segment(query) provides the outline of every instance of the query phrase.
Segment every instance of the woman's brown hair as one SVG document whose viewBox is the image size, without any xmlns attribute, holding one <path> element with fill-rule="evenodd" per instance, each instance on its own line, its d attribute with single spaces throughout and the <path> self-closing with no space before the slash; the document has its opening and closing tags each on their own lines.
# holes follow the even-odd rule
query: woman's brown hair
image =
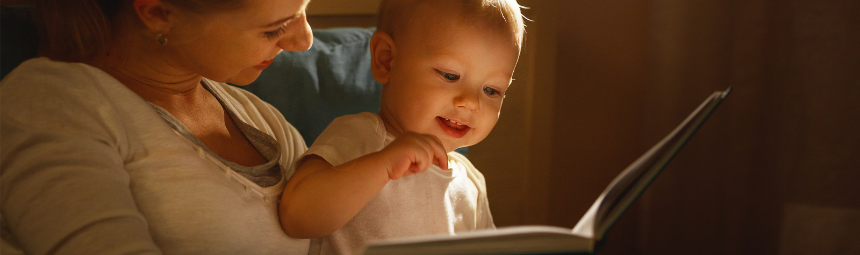
<svg viewBox="0 0 860 255">
<path fill-rule="evenodd" d="M 113 20 L 122 8 L 131 8 L 132 0 L 34 0 L 35 15 L 39 29 L 39 54 L 57 61 L 76 62 L 85 62 L 93 59 L 98 52 L 110 45 L 113 30 L 112 26 Z M 228 10 L 241 8 L 246 0 L 161 0 L 180 8 L 199 13 L 222 10 Z"/>
</svg>

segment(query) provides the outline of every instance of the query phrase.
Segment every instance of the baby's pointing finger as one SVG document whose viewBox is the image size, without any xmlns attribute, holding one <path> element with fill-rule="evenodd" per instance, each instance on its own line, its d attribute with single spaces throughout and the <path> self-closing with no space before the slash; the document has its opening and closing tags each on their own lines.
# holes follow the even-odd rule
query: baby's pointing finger
<svg viewBox="0 0 860 255">
<path fill-rule="evenodd" d="M 448 169 L 448 160 L 447 153 L 444 147 L 441 142 L 437 137 L 433 136 L 434 141 L 432 144 L 433 151 L 434 155 L 434 161 L 438 162 L 438 166 L 443 169 Z"/>
</svg>

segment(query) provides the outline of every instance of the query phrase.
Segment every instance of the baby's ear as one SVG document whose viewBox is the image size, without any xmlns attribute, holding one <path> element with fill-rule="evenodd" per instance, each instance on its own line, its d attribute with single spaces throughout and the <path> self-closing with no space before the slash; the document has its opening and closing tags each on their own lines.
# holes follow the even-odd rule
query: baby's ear
<svg viewBox="0 0 860 255">
<path fill-rule="evenodd" d="M 395 45 L 393 39 L 386 32 L 375 32 L 370 40 L 371 64 L 372 73 L 375 80 L 382 84 L 388 84 L 390 78 L 391 64 L 394 58 L 395 52 Z"/>
</svg>

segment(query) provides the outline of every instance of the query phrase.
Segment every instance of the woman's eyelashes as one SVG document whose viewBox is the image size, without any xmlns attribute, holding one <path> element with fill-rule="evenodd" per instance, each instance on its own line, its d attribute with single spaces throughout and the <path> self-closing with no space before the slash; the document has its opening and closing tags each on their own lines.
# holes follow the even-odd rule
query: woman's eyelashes
<svg viewBox="0 0 860 255">
<path fill-rule="evenodd" d="M 271 31 L 267 31 L 263 33 L 266 38 L 272 40 L 278 39 L 279 38 L 285 33 L 288 28 L 288 27 L 292 22 L 293 21 L 301 17 L 300 14 L 289 18 L 276 29 Z"/>
<path fill-rule="evenodd" d="M 273 40 L 279 38 L 285 31 L 286 33 L 287 23 L 283 23 L 278 29 L 271 31 L 264 32 L 265 37 L 268 39 Z"/>
</svg>

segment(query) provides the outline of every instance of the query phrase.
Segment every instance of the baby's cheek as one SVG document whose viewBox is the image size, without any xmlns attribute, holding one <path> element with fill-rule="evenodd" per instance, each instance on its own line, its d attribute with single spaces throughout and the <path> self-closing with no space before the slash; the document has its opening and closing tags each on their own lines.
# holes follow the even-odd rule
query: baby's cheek
<svg viewBox="0 0 860 255">
<path fill-rule="evenodd" d="M 498 101 L 499 102 L 495 102 L 491 105 L 491 109 L 496 112 L 496 115 L 500 114 L 500 111 L 502 107 L 503 103 L 503 98 Z"/>
</svg>

